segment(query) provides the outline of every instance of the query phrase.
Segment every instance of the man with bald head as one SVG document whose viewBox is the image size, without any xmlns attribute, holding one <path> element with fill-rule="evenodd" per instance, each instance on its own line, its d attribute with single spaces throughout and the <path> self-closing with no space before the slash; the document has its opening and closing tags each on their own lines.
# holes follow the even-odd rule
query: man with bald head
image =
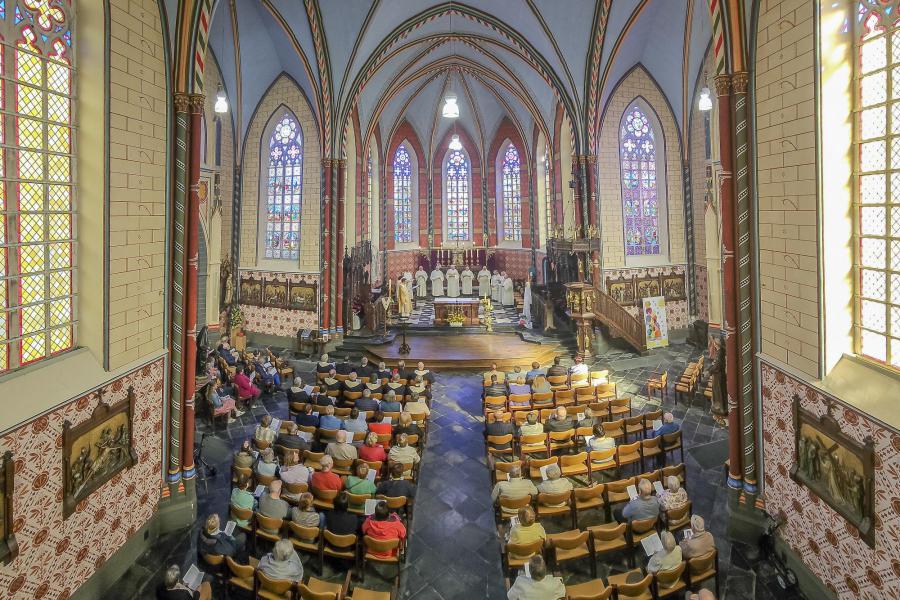
<svg viewBox="0 0 900 600">
<path fill-rule="evenodd" d="M 705 523 L 703 518 L 698 515 L 692 515 L 691 520 L 691 535 L 680 543 L 684 560 L 706 554 L 715 548 L 715 542 L 712 534 L 705 530 Z"/>
<path fill-rule="evenodd" d="M 574 421 L 568 415 L 565 406 L 561 406 L 556 408 L 555 412 L 550 419 L 545 422 L 544 427 L 545 432 L 559 432 L 568 431 L 575 428 Z"/>
<path fill-rule="evenodd" d="M 649 480 L 643 478 L 638 481 L 637 490 L 639 495 L 631 500 L 621 509 L 616 509 L 617 517 L 617 521 L 621 521 L 623 517 L 629 521 L 646 519 L 658 516 L 660 512 L 660 507 L 658 501 L 652 496 L 653 488 Z"/>
<path fill-rule="evenodd" d="M 348 436 L 352 441 L 352 434 L 344 430 L 338 430 L 336 434 L 335 441 L 328 443 L 325 450 L 325 454 L 337 460 L 353 460 L 357 459 L 357 448 L 348 442 Z"/>
<path fill-rule="evenodd" d="M 269 484 L 267 493 L 260 497 L 257 511 L 265 517 L 274 518 L 286 519 L 290 513 L 290 507 L 288 503 L 281 498 L 282 481 L 276 478 Z M 266 533 L 277 533 L 277 531 L 270 531 Z"/>
</svg>

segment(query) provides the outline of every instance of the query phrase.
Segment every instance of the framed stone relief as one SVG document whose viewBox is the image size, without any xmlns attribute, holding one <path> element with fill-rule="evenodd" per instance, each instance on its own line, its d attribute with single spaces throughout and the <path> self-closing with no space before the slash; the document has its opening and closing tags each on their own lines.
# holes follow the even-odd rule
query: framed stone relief
<svg viewBox="0 0 900 600">
<path fill-rule="evenodd" d="M 317 311 L 317 287 L 316 283 L 295 282 L 291 282 L 289 296 L 289 308 L 295 310 Z"/>
<path fill-rule="evenodd" d="M 127 398 L 112 407 L 103 402 L 102 394 L 90 419 L 74 427 L 66 420 L 63 425 L 63 517 L 67 518 L 74 511 L 77 504 L 122 470 L 129 468 L 137 462 L 137 455 L 132 445 L 134 398 L 133 388 L 129 388 Z"/>
<path fill-rule="evenodd" d="M 858 529 L 860 536 L 870 547 L 874 547 L 873 500 L 873 470 L 874 440 L 869 436 L 861 444 L 843 433 L 837 420 L 831 416 L 834 405 L 829 405 L 827 414 L 817 417 L 800 406 L 800 398 L 796 393 L 793 397 L 793 416 L 795 436 L 795 462 L 790 471 L 791 478 L 807 488 Z"/>
<path fill-rule="evenodd" d="M 262 306 L 278 308 L 288 308 L 288 285 L 287 281 L 282 281 L 272 278 L 273 279 L 265 278 L 263 288 L 263 295 Z"/>
<path fill-rule="evenodd" d="M 239 299 L 241 304 L 260 306 L 263 304 L 263 283 L 261 279 L 255 278 L 252 274 L 242 273 L 240 278 Z"/>
<path fill-rule="evenodd" d="M 12 452 L 8 451 L 3 454 L 0 466 L 0 564 L 9 564 L 18 554 L 18 546 L 13 529 L 14 468 L 12 457 Z"/>
</svg>

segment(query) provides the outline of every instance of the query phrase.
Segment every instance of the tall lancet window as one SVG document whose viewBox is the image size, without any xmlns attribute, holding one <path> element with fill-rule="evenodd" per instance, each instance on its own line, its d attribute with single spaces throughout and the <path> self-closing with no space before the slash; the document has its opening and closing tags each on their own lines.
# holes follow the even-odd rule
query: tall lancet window
<svg viewBox="0 0 900 600">
<path fill-rule="evenodd" d="M 300 126 L 292 115 L 284 114 L 276 124 L 269 140 L 268 167 L 268 179 L 266 200 L 265 258 L 298 260 L 300 251 L 300 237 L 303 165 L 303 135 Z"/>
<path fill-rule="evenodd" d="M 501 178 L 503 207 L 503 240 L 508 241 L 522 241 L 522 214 L 520 176 L 520 160 L 518 151 L 513 144 L 508 144 L 503 158 Z"/>
<path fill-rule="evenodd" d="M 75 236 L 73 201 L 74 194 L 73 41 L 72 29 L 73 3 L 65 0 L 0 2 L 0 112 L 0 222 L 0 373 L 61 353 L 74 347 L 73 274 L 74 268 L 73 247 Z"/>
<path fill-rule="evenodd" d="M 620 133 L 620 149 L 624 222 L 625 257 L 636 256 L 659 255 L 661 251 L 660 235 L 656 137 L 652 126 L 646 115 L 637 104 L 633 104 L 628 110 L 623 118 Z"/>
<path fill-rule="evenodd" d="M 460 150 L 453 150 L 448 154 L 446 162 L 446 193 L 447 239 L 451 241 L 470 241 L 470 234 L 470 168 L 469 161 L 466 155 Z"/>
<path fill-rule="evenodd" d="M 889 18 L 873 8 L 867 15 L 860 4 L 859 68 L 858 119 L 857 135 L 859 164 L 858 201 L 859 207 L 857 228 L 859 240 L 856 256 L 859 275 L 856 309 L 857 351 L 869 358 L 900 368 L 900 101 L 900 31 L 894 14 Z"/>
<path fill-rule="evenodd" d="M 394 203 L 394 238 L 396 243 L 411 243 L 413 239 L 412 224 L 412 164 L 410 155 L 405 146 L 401 144 L 395 152 L 393 161 Z"/>
</svg>

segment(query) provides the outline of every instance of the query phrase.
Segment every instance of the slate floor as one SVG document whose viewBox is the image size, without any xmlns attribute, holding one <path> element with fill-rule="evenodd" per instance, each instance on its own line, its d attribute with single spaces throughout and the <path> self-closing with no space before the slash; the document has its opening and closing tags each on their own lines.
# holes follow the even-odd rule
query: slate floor
<svg viewBox="0 0 900 600">
<path fill-rule="evenodd" d="M 429 599 L 505 599 L 499 540 L 490 501 L 490 481 L 483 444 L 479 378 L 472 373 L 441 372 L 434 385 L 428 444 L 422 462 L 415 514 L 402 581 L 401 598 Z M 681 424 L 686 448 L 684 458 L 688 473 L 688 490 L 696 513 L 704 516 L 716 539 L 720 555 L 720 597 L 729 600 L 799 598 L 776 587 L 774 567 L 765 562 L 748 559 L 751 548 L 728 540 L 725 534 L 727 513 L 722 461 L 727 453 L 727 431 L 714 421 L 701 397 L 691 403 L 677 402 L 671 394 L 665 406 Z M 218 475 L 198 484 L 198 521 L 188 530 L 169 534 L 146 552 L 116 585 L 116 598 L 151 598 L 166 566 L 175 562 L 185 569 L 196 560 L 196 543 L 200 522 L 213 511 L 227 515 L 231 451 L 252 434 L 258 420 L 267 412 L 282 419 L 287 413 L 284 397 L 279 394 L 263 398 L 261 404 L 224 429 L 205 438 L 205 454 L 218 469 Z M 650 356 L 640 357 L 617 349 L 595 359 L 594 368 L 608 368 L 621 393 L 634 394 L 633 407 L 636 412 L 655 409 L 660 401 L 647 399 L 643 386 L 649 373 L 661 367 L 669 369 L 670 378 L 679 375 L 685 364 L 699 356 L 694 348 L 681 344 L 653 351 Z M 565 569 L 567 581 L 576 583 L 590 578 L 586 564 Z M 387 589 L 387 581 L 370 570 L 366 587 Z M 599 576 L 626 569 L 624 563 L 600 566 Z M 294 368 L 301 374 L 312 372 L 312 363 L 297 361 Z M 212 432 L 204 419 L 198 417 L 198 436 Z M 562 531 L 566 526 L 549 523 L 548 531 Z M 326 566 L 325 577 L 336 577 L 340 574 Z M 213 597 L 225 597 L 217 591 Z"/>
</svg>

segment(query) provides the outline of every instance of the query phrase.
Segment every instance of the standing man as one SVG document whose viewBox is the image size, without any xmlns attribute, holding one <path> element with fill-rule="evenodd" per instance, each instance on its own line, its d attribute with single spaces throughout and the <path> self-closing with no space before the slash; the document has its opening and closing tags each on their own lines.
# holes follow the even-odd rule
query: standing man
<svg viewBox="0 0 900 600">
<path fill-rule="evenodd" d="M 501 273 L 502 281 L 501 285 L 502 289 L 501 299 L 503 307 L 510 307 L 515 305 L 514 292 L 514 282 L 505 272 Z"/>
<path fill-rule="evenodd" d="M 415 274 L 416 286 L 416 296 L 419 298 L 427 298 L 427 284 L 428 276 L 421 264 Z"/>
<path fill-rule="evenodd" d="M 462 291 L 462 295 L 467 296 L 471 296 L 473 292 L 473 287 L 474 273 L 470 269 L 468 265 L 466 265 L 463 272 L 461 273 Z"/>
<path fill-rule="evenodd" d="M 491 278 L 491 299 L 493 303 L 497 304 L 501 304 L 501 287 L 503 282 L 503 278 L 499 272 L 499 271 L 495 269 Z"/>
<path fill-rule="evenodd" d="M 484 265 L 478 274 L 479 298 L 487 297 L 491 295 L 491 273 Z"/>
<path fill-rule="evenodd" d="M 436 298 L 444 296 L 444 281 L 445 277 L 441 269 L 440 263 L 436 263 L 435 269 L 431 272 L 430 278 L 432 285 L 432 296 Z"/>
<path fill-rule="evenodd" d="M 451 264 L 446 274 L 447 284 L 447 296 L 453 298 L 459 297 L 460 293 L 459 283 L 460 281 L 460 275 L 454 264 Z"/>
</svg>

